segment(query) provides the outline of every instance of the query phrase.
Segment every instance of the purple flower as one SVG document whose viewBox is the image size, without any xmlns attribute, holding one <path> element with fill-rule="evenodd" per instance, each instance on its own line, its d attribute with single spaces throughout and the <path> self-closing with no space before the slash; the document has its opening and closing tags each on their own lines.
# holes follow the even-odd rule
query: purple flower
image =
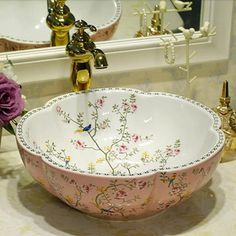
<svg viewBox="0 0 236 236">
<path fill-rule="evenodd" d="M 21 87 L 16 82 L 12 80 L 7 78 L 3 73 L 0 73 L 0 126 L 6 125 L 8 123 L 15 118 L 21 114 L 24 108 L 24 102 L 21 96 Z"/>
</svg>

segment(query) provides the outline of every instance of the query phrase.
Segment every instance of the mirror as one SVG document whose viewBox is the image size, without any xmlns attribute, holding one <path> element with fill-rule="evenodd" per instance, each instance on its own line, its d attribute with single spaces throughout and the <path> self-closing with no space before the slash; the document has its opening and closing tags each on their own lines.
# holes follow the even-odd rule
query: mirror
<svg viewBox="0 0 236 236">
<path fill-rule="evenodd" d="M 164 60 L 163 47 L 160 43 L 162 42 L 160 36 L 150 36 L 152 37 L 130 38 L 97 42 L 97 47 L 101 49 L 107 54 L 109 66 L 108 69 L 101 71 L 96 71 L 97 74 L 104 73 L 117 73 L 125 71 L 159 68 L 163 68 L 168 66 Z M 18 51 L 14 51 L 5 53 L 0 53 L 0 61 L 5 61 L 7 58 L 13 62 L 15 71 L 22 83 L 27 82 L 54 80 L 62 78 L 68 78 L 70 67 L 70 60 L 65 53 L 65 46 L 59 47 L 52 47 Z M 191 50 L 198 51 L 190 61 L 195 64 L 204 63 L 219 63 L 227 61 L 229 56 L 230 37 L 231 31 L 233 0 L 220 1 L 218 0 L 201 1 L 201 22 L 209 21 L 211 25 L 216 27 L 216 36 L 200 40 L 191 44 Z M 183 43 L 176 46 L 176 66 L 183 64 L 185 60 L 186 47 Z M 180 39 L 184 37 L 182 33 L 176 33 L 175 36 Z M 167 39 L 172 36 L 166 34 L 163 38 Z"/>
<path fill-rule="evenodd" d="M 130 38 L 133 38 L 140 28 L 140 24 L 145 24 L 147 27 L 151 25 L 151 20 L 153 16 L 154 6 L 160 3 L 161 0 L 119 0 L 67 0 L 66 2 L 76 19 L 83 19 L 89 23 L 95 25 L 98 30 L 92 37 L 94 41 L 118 40 Z M 0 52 L 7 52 L 28 49 L 48 47 L 50 38 L 51 31 L 46 24 L 46 18 L 48 13 L 47 8 L 47 0 L 39 0 L 35 1 L 29 0 L 1 0 L 1 7 L 2 17 L 9 20 L 0 22 Z M 167 27 L 175 33 L 180 25 L 188 28 L 193 27 L 198 30 L 199 29 L 201 12 L 201 0 L 192 0 L 191 11 L 171 12 L 166 13 L 163 21 L 163 25 L 170 25 Z M 167 9 L 177 9 L 173 3 L 177 0 L 166 0 L 167 5 Z M 145 18 L 143 15 L 143 23 L 141 21 L 141 17 L 145 10 Z M 10 12 L 14 17 L 8 17 Z M 37 9 L 37 11 L 32 11 L 32 9 Z M 72 28 L 71 35 L 74 31 Z"/>
<path fill-rule="evenodd" d="M 133 38 L 138 30 L 142 27 L 139 25 L 146 23 L 146 26 L 150 27 L 152 23 L 151 23 L 154 13 L 153 15 L 154 8 L 156 4 L 161 4 L 161 0 L 156 0 L 136 1 L 138 0 L 129 1 L 121 0 L 122 10 L 122 16 L 120 20 L 119 25 L 112 39 L 116 39 Z M 199 30 L 200 23 L 201 19 L 201 0 L 193 0 L 190 7 L 187 9 L 187 5 L 182 9 L 178 12 L 176 7 L 174 4 L 177 0 L 166 0 L 168 11 L 164 13 L 163 26 L 174 32 L 178 32 L 178 27 L 183 26 L 187 28 L 193 27 L 197 30 Z M 140 14 L 144 14 L 144 10 L 146 14 L 146 19 L 142 20 L 147 22 L 141 22 L 142 19 Z M 181 1 L 186 3 L 190 1 L 185 0 Z"/>
</svg>

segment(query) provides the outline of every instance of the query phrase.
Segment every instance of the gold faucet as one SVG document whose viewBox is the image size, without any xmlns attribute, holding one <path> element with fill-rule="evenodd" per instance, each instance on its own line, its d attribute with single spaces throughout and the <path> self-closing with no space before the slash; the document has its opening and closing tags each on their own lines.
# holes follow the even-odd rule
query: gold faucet
<svg viewBox="0 0 236 236">
<path fill-rule="evenodd" d="M 97 30 L 95 26 L 89 25 L 83 20 L 79 20 L 75 22 L 75 26 L 77 30 L 73 35 L 71 41 L 67 44 L 66 49 L 67 54 L 69 55 L 72 60 L 71 73 L 71 79 L 73 86 L 73 90 L 77 92 L 77 91 L 86 90 L 90 88 L 91 84 L 91 76 L 92 74 L 90 64 L 93 58 L 94 60 L 94 68 L 99 69 L 107 68 L 108 64 L 104 52 L 96 47 L 95 43 L 91 39 L 88 33 L 84 32 L 88 28 L 91 32 L 95 32 Z"/>
<path fill-rule="evenodd" d="M 162 23 L 160 13 L 160 9 L 159 5 L 155 5 L 154 9 L 154 13 L 152 18 L 151 21 L 151 26 L 148 27 L 148 33 L 149 31 L 148 35 L 149 33 L 148 37 L 150 35 L 160 35 L 162 34 L 161 29 L 162 28 L 161 25 Z"/>
<path fill-rule="evenodd" d="M 161 19 L 160 6 L 155 4 L 153 12 L 152 10 L 146 11 L 144 8 L 142 11 L 138 11 L 138 13 L 140 16 L 140 29 L 137 33 L 136 31 L 135 37 L 143 37 L 148 36 L 159 35 L 167 33 L 164 29 L 162 33 L 162 21 Z M 148 14 L 153 14 L 152 18 L 151 19 L 151 24 L 149 27 L 147 24 L 147 15 L 150 15 Z"/>
<path fill-rule="evenodd" d="M 47 24 L 52 31 L 51 36 L 51 41 L 50 45 L 53 46 L 58 46 L 67 45 L 70 40 L 69 32 L 72 27 L 73 27 L 75 22 L 75 18 L 68 7 L 68 6 L 64 5 L 66 0 L 47 0 L 48 11 L 48 15 L 46 19 Z"/>
</svg>

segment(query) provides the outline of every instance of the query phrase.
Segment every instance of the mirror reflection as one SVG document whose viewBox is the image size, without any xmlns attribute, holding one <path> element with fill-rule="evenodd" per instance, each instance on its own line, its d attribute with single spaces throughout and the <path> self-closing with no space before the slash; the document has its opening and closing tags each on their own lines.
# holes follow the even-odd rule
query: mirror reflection
<svg viewBox="0 0 236 236">
<path fill-rule="evenodd" d="M 178 27 L 183 26 L 186 28 L 194 27 L 198 31 L 201 17 L 201 0 L 194 0 L 190 1 L 184 0 L 181 1 L 177 0 L 98 0 L 39 0 L 35 1 L 29 0 L 0 0 L 2 16 L 7 21 L 0 21 L 0 52 L 4 52 L 43 47 L 49 47 L 51 42 L 52 29 L 46 23 L 47 16 L 53 11 L 52 7 L 56 3 L 64 9 L 65 6 L 68 7 L 76 20 L 82 19 L 92 25 L 96 26 L 97 30 L 90 35 L 94 41 L 117 40 L 136 37 L 141 37 L 172 32 L 178 32 Z M 71 36 L 74 32 L 74 28 L 68 30 Z M 10 12 L 14 17 L 9 17 Z"/>
</svg>

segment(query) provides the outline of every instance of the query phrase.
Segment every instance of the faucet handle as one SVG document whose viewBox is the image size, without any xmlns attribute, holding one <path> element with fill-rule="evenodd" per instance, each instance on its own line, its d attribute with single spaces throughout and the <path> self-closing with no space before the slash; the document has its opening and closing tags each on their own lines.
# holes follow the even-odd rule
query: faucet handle
<svg viewBox="0 0 236 236">
<path fill-rule="evenodd" d="M 86 29 L 88 29 L 92 32 L 96 32 L 97 30 L 97 28 L 95 26 L 87 24 L 88 23 L 83 20 L 79 20 L 75 22 L 75 27 L 79 29 L 77 30 L 81 30 L 82 32 Z"/>
</svg>

